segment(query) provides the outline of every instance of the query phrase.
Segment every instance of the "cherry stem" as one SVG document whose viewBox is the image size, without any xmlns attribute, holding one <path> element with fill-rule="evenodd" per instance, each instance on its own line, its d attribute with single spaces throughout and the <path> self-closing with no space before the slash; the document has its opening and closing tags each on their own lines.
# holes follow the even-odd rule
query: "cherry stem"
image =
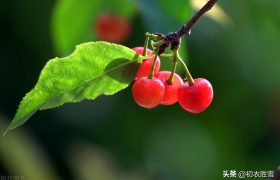
<svg viewBox="0 0 280 180">
<path fill-rule="evenodd" d="M 141 60 L 145 60 L 148 59 L 153 58 L 155 54 L 153 52 L 152 54 L 144 56 L 141 57 Z"/>
<path fill-rule="evenodd" d="M 177 57 L 174 56 L 173 61 L 173 65 L 172 72 L 169 77 L 167 81 L 166 82 L 167 84 L 172 85 L 174 76 L 176 71 L 177 63 Z"/>
<path fill-rule="evenodd" d="M 155 34 L 151 34 L 148 32 L 145 33 L 146 37 L 148 37 L 154 40 L 160 40 L 161 38 L 159 35 Z"/>
<path fill-rule="evenodd" d="M 176 55 L 178 61 L 182 64 L 185 71 L 185 76 L 184 80 L 187 80 L 189 84 L 189 86 L 193 86 L 194 85 L 194 81 L 192 76 L 189 70 L 188 69 L 187 65 L 185 63 L 181 58 L 178 53 L 178 51 L 174 52 L 178 55 Z"/>
<path fill-rule="evenodd" d="M 146 36 L 144 44 L 144 49 L 142 55 L 142 56 L 146 56 L 147 54 L 147 50 L 149 42 L 149 36 L 146 35 Z"/>
<path fill-rule="evenodd" d="M 173 58 L 174 56 L 174 54 L 166 54 L 164 53 L 160 55 L 160 57 Z"/>
<path fill-rule="evenodd" d="M 156 62 L 158 55 L 158 50 L 155 50 L 155 56 L 153 62 L 152 67 L 149 74 L 148 79 L 152 79 L 154 75 L 154 71 L 156 63 Z"/>
</svg>

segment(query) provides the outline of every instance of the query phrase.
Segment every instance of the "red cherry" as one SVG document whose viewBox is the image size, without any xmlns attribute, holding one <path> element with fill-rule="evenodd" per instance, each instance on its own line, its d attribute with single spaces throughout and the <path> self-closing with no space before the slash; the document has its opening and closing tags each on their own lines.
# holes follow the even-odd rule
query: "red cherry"
<svg viewBox="0 0 280 180">
<path fill-rule="evenodd" d="M 169 71 L 160 71 L 155 77 L 162 81 L 165 87 L 165 94 L 164 98 L 161 103 L 161 104 L 166 105 L 171 105 L 177 102 L 177 100 L 178 88 L 182 86 L 183 82 L 183 81 L 179 75 L 175 73 L 173 77 L 173 81 L 172 84 L 168 84 L 167 81 L 169 79 L 171 72 Z"/>
<path fill-rule="evenodd" d="M 201 78 L 196 78 L 198 79 L 194 79 L 194 84 L 193 86 L 189 86 L 188 82 L 185 82 L 178 90 L 178 101 L 182 108 L 190 112 L 195 114 L 203 112 L 211 103 L 213 98 L 213 90 L 211 85 L 209 81 L 205 79 Z"/>
<path fill-rule="evenodd" d="M 115 14 L 105 13 L 97 17 L 97 19 L 94 25 L 95 30 L 97 38 L 101 39 L 102 40 L 116 43 L 120 43 L 125 41 L 127 39 L 131 32 L 131 25 L 129 21 L 129 20 L 124 17 Z"/>
<path fill-rule="evenodd" d="M 155 78 L 149 79 L 147 77 L 143 77 L 136 81 L 135 82 L 132 88 L 132 91 L 135 102 L 140 106 L 145 108 L 150 109 L 155 107 L 158 106 L 164 97 L 165 89 L 164 85 L 159 79 Z"/>
<path fill-rule="evenodd" d="M 145 77 L 149 76 L 150 70 L 151 70 L 154 58 L 154 57 L 151 58 L 143 60 L 141 65 L 136 75 L 135 80 L 142 78 L 140 77 Z M 160 66 L 160 59 L 158 58 L 157 57 L 155 66 L 154 71 L 154 75 L 155 75 L 159 72 Z M 142 55 L 144 48 L 145 47 L 136 47 L 132 49 L 137 53 L 137 54 Z M 147 49 L 147 55 L 151 55 L 152 53 L 153 52 L 149 49 Z"/>
</svg>

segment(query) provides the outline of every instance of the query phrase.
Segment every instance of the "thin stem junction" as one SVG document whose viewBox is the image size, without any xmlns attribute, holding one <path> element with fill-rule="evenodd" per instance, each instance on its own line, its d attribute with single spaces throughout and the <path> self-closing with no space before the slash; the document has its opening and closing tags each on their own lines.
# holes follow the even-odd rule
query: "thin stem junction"
<svg viewBox="0 0 280 180">
<path fill-rule="evenodd" d="M 188 35 L 191 30 L 191 29 L 199 19 L 201 17 L 207 12 L 216 4 L 218 0 L 208 0 L 208 1 L 192 18 L 177 31 L 173 32 L 171 32 L 166 35 L 159 33 L 154 34 L 146 33 L 146 38 L 145 40 L 143 56 L 145 56 L 148 45 L 148 43 L 149 39 L 153 39 L 150 41 L 154 51 L 153 54 L 155 54 L 154 60 L 153 63 L 152 68 L 148 77 L 150 79 L 152 79 L 154 72 L 157 57 L 162 55 L 165 56 L 170 57 L 170 55 L 168 54 L 164 54 L 165 50 L 169 47 L 170 47 L 170 49 L 174 51 L 173 58 L 174 63 L 173 66 L 172 73 L 168 79 L 167 82 L 168 84 L 172 84 L 173 78 L 176 70 L 177 62 L 177 61 L 183 65 L 185 72 L 185 76 L 186 76 L 185 80 L 187 80 L 190 86 L 194 86 L 194 81 L 186 65 L 179 55 L 178 51 L 179 51 L 180 46 L 181 42 L 181 37 L 185 35 Z"/>
</svg>

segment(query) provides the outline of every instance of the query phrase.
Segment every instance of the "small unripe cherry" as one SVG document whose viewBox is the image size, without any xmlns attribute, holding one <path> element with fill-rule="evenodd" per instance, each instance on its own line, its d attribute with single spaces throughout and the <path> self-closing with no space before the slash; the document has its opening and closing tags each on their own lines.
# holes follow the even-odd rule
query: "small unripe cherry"
<svg viewBox="0 0 280 180">
<path fill-rule="evenodd" d="M 182 78 L 177 74 L 175 73 L 173 77 L 172 84 L 170 84 L 167 82 L 171 74 L 171 72 L 169 71 L 160 71 L 155 77 L 162 81 L 165 87 L 165 95 L 162 101 L 161 100 L 161 104 L 166 105 L 171 105 L 177 102 L 177 100 L 178 88 L 182 86 L 183 82 Z"/>
<path fill-rule="evenodd" d="M 102 40 L 111 42 L 116 43 L 121 43 L 125 41 L 126 41 L 131 32 L 131 24 L 129 20 L 119 15 L 110 13 L 103 13 L 97 17 L 96 21 L 94 25 L 94 28 L 97 38 Z"/>
<path fill-rule="evenodd" d="M 178 101 L 182 108 L 189 112 L 196 114 L 199 113 L 203 112 L 211 103 L 213 99 L 213 89 L 209 81 L 205 79 L 201 78 L 196 78 L 198 79 L 194 79 L 194 85 L 190 86 L 188 82 L 185 82 L 178 90 Z"/>
<path fill-rule="evenodd" d="M 142 78 L 140 77 L 145 77 L 149 76 L 149 74 L 152 68 L 153 60 L 154 62 L 154 57 L 151 58 L 143 60 L 141 65 L 138 70 L 136 75 L 135 80 Z M 155 75 L 159 72 L 160 66 L 160 60 L 161 59 L 157 58 L 154 70 L 154 75 Z M 137 54 L 142 55 L 143 51 L 144 51 L 144 47 L 136 47 L 132 49 L 137 53 Z M 149 49 L 147 49 L 147 55 L 151 55 L 152 53 L 153 52 Z"/>
<path fill-rule="evenodd" d="M 136 80 L 132 88 L 132 91 L 135 102 L 140 106 L 145 108 L 150 109 L 155 107 L 158 106 L 164 97 L 165 89 L 164 85 L 159 79 L 155 78 L 149 79 L 147 77 L 143 77 L 137 80 Z"/>
</svg>

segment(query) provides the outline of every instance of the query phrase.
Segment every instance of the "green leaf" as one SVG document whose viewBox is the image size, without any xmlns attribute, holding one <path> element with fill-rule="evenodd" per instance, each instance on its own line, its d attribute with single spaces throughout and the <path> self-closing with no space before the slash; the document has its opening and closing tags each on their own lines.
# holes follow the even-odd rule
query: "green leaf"
<svg viewBox="0 0 280 180">
<path fill-rule="evenodd" d="M 138 60 L 141 58 L 132 50 L 123 46 L 105 42 L 90 42 L 77 46 L 75 51 L 70 55 L 64 58 L 56 58 L 49 61 L 41 72 L 39 79 L 34 89 L 25 96 L 22 101 L 12 122 L 6 131 L 13 129 L 21 125 L 25 122 L 37 111 L 56 107 L 69 102 L 78 102 L 84 99 L 94 99 L 100 95 L 111 95 L 127 87 L 134 77 L 139 65 Z"/>
<path fill-rule="evenodd" d="M 52 30 L 53 38 L 55 49 L 59 54 L 63 54 L 71 52 L 76 45 L 84 42 L 96 40 L 95 31 L 93 25 L 98 15 L 103 12 L 110 12 L 119 14 L 128 17 L 128 18 L 134 15 L 135 9 L 134 4 L 129 1 L 131 0 L 117 0 L 119 1 L 112 0 L 108 0 L 104 1 L 100 0 L 84 0 L 80 1 L 74 0 L 58 0 L 54 8 L 52 19 Z"/>
</svg>

